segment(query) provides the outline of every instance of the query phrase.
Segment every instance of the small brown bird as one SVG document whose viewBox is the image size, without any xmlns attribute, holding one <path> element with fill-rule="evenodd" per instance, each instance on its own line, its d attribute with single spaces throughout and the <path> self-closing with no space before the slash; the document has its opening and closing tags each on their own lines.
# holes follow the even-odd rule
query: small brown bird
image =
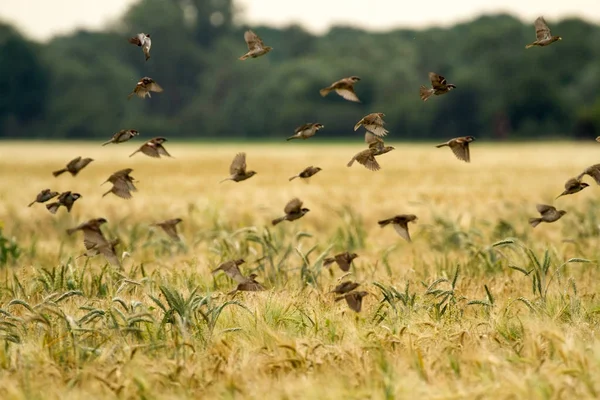
<svg viewBox="0 0 600 400">
<path fill-rule="evenodd" d="M 361 311 L 363 297 L 367 296 L 369 293 L 365 291 L 361 291 L 359 292 L 352 292 L 348 293 L 343 296 L 336 298 L 335 302 L 345 299 L 348 305 L 351 309 L 357 313 Z"/>
<path fill-rule="evenodd" d="M 600 136 L 597 136 L 595 140 L 596 141 L 600 143 Z"/>
<path fill-rule="evenodd" d="M 246 171 L 247 166 L 246 163 L 246 153 L 238 153 L 234 158 L 230 166 L 229 172 L 231 176 L 229 178 L 223 179 L 220 183 L 230 180 L 238 182 L 248 179 L 258 173 L 252 170 Z"/>
<path fill-rule="evenodd" d="M 576 178 L 571 178 L 564 185 L 565 189 L 560 195 L 555 198 L 557 199 L 560 197 L 565 195 L 574 194 L 579 192 L 590 185 L 586 184 L 588 183 L 582 182 Z"/>
<path fill-rule="evenodd" d="M 411 222 L 415 223 L 418 219 L 416 215 L 410 214 L 401 214 L 388 219 L 378 221 L 378 223 L 382 228 L 390 224 L 391 224 L 399 235 L 407 241 L 411 243 L 411 239 L 408 228 L 408 223 Z"/>
<path fill-rule="evenodd" d="M 289 178 L 289 182 L 296 178 L 300 178 L 307 179 L 313 176 L 323 169 L 316 167 L 310 166 L 308 167 L 307 167 L 301 172 L 297 175 L 293 176 Z"/>
<path fill-rule="evenodd" d="M 210 273 L 215 274 L 222 271 L 228 276 L 235 281 L 239 283 L 243 283 L 248 279 L 239 271 L 239 266 L 245 263 L 245 259 L 239 259 L 235 260 L 232 260 L 224 262 L 218 265 L 219 266 Z"/>
<path fill-rule="evenodd" d="M 378 152 L 378 149 L 374 147 L 369 148 L 361 151 L 355 155 L 354 155 L 352 159 L 348 162 L 347 167 L 351 167 L 355 161 L 359 163 L 369 170 L 373 171 L 377 171 L 381 169 L 380 165 L 375 158 L 375 156 Z"/>
<path fill-rule="evenodd" d="M 247 44 L 249 51 L 238 59 L 241 60 L 245 60 L 249 58 L 254 58 L 265 55 L 273 49 L 273 48 L 269 46 L 265 46 L 263 42 L 259 36 L 255 34 L 252 30 L 247 30 L 244 34 L 244 39 Z"/>
<path fill-rule="evenodd" d="M 162 144 L 168 140 L 163 137 L 157 137 L 148 141 L 144 144 L 137 150 L 128 157 L 131 157 L 137 153 L 140 152 L 148 156 L 156 158 L 160 158 L 161 156 L 165 156 L 172 157 L 163 146 Z"/>
<path fill-rule="evenodd" d="M 56 202 L 51 203 L 46 205 L 46 207 L 52 214 L 56 214 L 56 213 L 60 206 L 66 207 L 68 212 L 70 212 L 72 208 L 75 201 L 82 197 L 79 193 L 72 193 L 71 191 L 67 191 L 60 194 Z"/>
<path fill-rule="evenodd" d="M 133 90 L 128 96 L 128 99 L 135 95 L 143 99 L 147 96 L 151 98 L 151 92 L 157 92 L 159 93 L 163 91 L 162 87 L 155 82 L 152 78 L 147 77 L 143 77 L 140 81 L 137 82 L 136 86 Z"/>
<path fill-rule="evenodd" d="M 150 34 L 140 33 L 137 34 L 137 35 L 128 39 L 129 42 L 142 48 L 145 58 L 146 62 L 150 57 L 150 53 L 151 43 Z"/>
<path fill-rule="evenodd" d="M 139 131 L 132 129 L 128 129 L 130 130 L 121 130 L 113 135 L 111 139 L 108 141 L 103 143 L 102 146 L 104 146 L 113 143 L 117 144 L 122 143 L 128 141 L 134 137 L 139 135 Z"/>
<path fill-rule="evenodd" d="M 288 141 L 295 139 L 301 139 L 305 140 L 315 135 L 320 129 L 324 128 L 324 125 L 317 123 L 307 123 L 300 126 L 295 129 L 294 134 L 286 139 Z"/>
<path fill-rule="evenodd" d="M 328 87 L 324 88 L 320 90 L 320 94 L 324 97 L 328 95 L 331 91 L 335 91 L 339 95 L 345 99 L 351 101 L 356 102 L 360 102 L 354 90 L 354 84 L 361 79 L 357 76 L 346 77 L 335 82 Z"/>
<path fill-rule="evenodd" d="M 36 202 L 43 203 L 59 195 L 59 193 L 55 191 L 51 191 L 50 189 L 44 189 L 37 195 L 35 200 L 28 205 L 28 207 L 29 207 L 33 206 Z"/>
<path fill-rule="evenodd" d="M 286 220 L 289 221 L 293 221 L 303 217 L 306 213 L 310 211 L 308 208 L 302 208 L 303 203 L 300 199 L 294 198 L 288 202 L 284 209 L 286 215 L 282 217 L 272 220 L 272 225 L 277 225 L 277 224 Z"/>
<path fill-rule="evenodd" d="M 183 221 L 182 220 L 181 218 L 174 218 L 176 219 L 171 219 L 161 222 L 153 224 L 152 226 L 157 226 L 163 229 L 164 232 L 171 238 L 176 241 L 181 241 L 177 231 L 177 224 L 178 224 Z"/>
<path fill-rule="evenodd" d="M 374 149 L 374 156 L 378 156 L 386 153 L 395 149 L 393 146 L 385 146 L 383 139 L 379 137 L 368 131 L 365 134 L 365 141 L 369 146 L 370 149 Z"/>
<path fill-rule="evenodd" d="M 107 260 L 112 264 L 118 266 L 121 264 L 116 252 L 116 248 L 120 243 L 120 239 L 116 238 L 115 239 L 108 241 L 104 244 L 95 244 L 90 247 L 85 253 L 80 256 L 92 257 L 100 254 L 104 255 Z"/>
<path fill-rule="evenodd" d="M 583 176 L 587 174 L 588 175 L 593 178 L 598 185 L 600 185 L 600 164 L 595 164 L 585 169 L 581 174 L 576 177 L 577 180 L 581 180 Z"/>
<path fill-rule="evenodd" d="M 56 177 L 66 172 L 70 172 L 72 176 L 76 176 L 81 170 L 94 160 L 90 158 L 81 159 L 83 157 L 77 157 L 69 162 L 66 166 L 67 167 L 53 172 L 52 174 Z"/>
<path fill-rule="evenodd" d="M 351 263 L 354 259 L 360 257 L 355 253 L 344 252 L 336 255 L 333 257 L 325 258 L 322 265 L 326 267 L 335 262 L 341 270 L 345 272 L 349 271 Z"/>
<path fill-rule="evenodd" d="M 83 232 L 84 236 L 84 245 L 87 251 L 91 254 L 103 254 L 105 257 L 111 264 L 119 266 L 120 262 L 115 251 L 115 246 L 119 243 L 118 238 L 109 242 L 102 233 L 100 227 L 108 221 L 104 218 L 95 218 L 81 224 L 74 228 L 67 229 L 67 233 L 70 235 L 79 230 Z"/>
<path fill-rule="evenodd" d="M 446 79 L 442 76 L 432 72 L 429 73 L 429 78 L 433 87 L 430 89 L 424 86 L 420 86 L 420 96 L 423 101 L 427 101 L 432 95 L 440 95 L 445 94 L 452 90 L 456 88 L 456 85 L 447 83 Z"/>
<path fill-rule="evenodd" d="M 470 163 L 470 156 L 469 143 L 475 140 L 475 138 L 471 136 L 467 136 L 465 137 L 460 137 L 449 140 L 448 142 L 437 145 L 436 147 L 439 148 L 446 146 L 450 147 L 457 159 Z"/>
<path fill-rule="evenodd" d="M 104 182 L 102 184 L 109 182 L 113 184 L 112 188 L 101 196 L 103 197 L 111 193 L 115 194 L 115 195 L 124 199 L 129 199 L 132 197 L 131 192 L 134 191 L 138 191 L 134 184 L 134 178 L 129 175 L 134 170 L 130 168 L 126 168 L 118 171 L 114 173 Z"/>
<path fill-rule="evenodd" d="M 534 23 L 536 30 L 536 40 L 532 43 L 525 46 L 526 49 L 536 46 L 540 46 L 541 47 L 549 45 L 557 41 L 562 40 L 561 36 L 552 36 L 551 32 L 544 18 L 541 16 L 536 19 Z"/>
<path fill-rule="evenodd" d="M 240 291 L 264 291 L 265 289 L 259 282 L 254 279 L 259 275 L 252 273 L 246 278 L 244 282 L 240 282 L 237 286 L 236 289 L 228 293 L 228 295 L 233 295 Z"/>
<path fill-rule="evenodd" d="M 330 293 L 334 293 L 342 295 L 350 292 L 357 288 L 361 284 L 349 281 L 347 281 L 341 283 L 334 288 L 335 289 L 329 292 Z"/>
<path fill-rule="evenodd" d="M 358 121 L 354 127 L 354 131 L 357 131 L 360 126 L 364 126 L 367 131 L 379 137 L 383 137 L 389 132 L 383 127 L 384 123 L 383 118 L 386 115 L 383 113 L 371 113 L 362 118 L 360 121 Z"/>
<path fill-rule="evenodd" d="M 541 214 L 541 218 L 530 218 L 529 222 L 534 228 L 542 222 L 550 223 L 556 221 L 568 212 L 562 210 L 558 211 L 555 207 L 549 205 L 539 204 L 536 207 L 537 211 Z"/>
</svg>

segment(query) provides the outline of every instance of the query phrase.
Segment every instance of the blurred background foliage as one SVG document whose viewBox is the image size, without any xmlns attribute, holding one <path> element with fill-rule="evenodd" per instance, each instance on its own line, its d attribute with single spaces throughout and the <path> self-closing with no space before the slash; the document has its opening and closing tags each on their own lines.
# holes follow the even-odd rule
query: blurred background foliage
<svg viewBox="0 0 600 400">
<path fill-rule="evenodd" d="M 0 23 L 0 138 L 104 139 L 120 129 L 138 129 L 145 137 L 162 136 L 192 139 L 283 139 L 304 122 L 321 122 L 327 127 L 318 135 L 331 138 L 355 137 L 351 127 L 366 113 L 383 111 L 394 139 L 426 140 L 468 135 L 491 139 L 573 138 L 588 139 L 600 135 L 600 49 L 600 27 L 577 19 L 550 21 L 552 31 L 565 39 L 547 48 L 523 49 L 535 37 L 533 21 L 525 23 L 509 15 L 484 16 L 452 27 L 421 30 L 400 29 L 380 34 L 347 27 L 334 27 L 323 36 L 314 36 L 296 25 L 281 29 L 257 26 L 252 27 L 274 51 L 261 58 L 242 61 L 236 59 L 245 52 L 243 19 L 232 0 L 142 0 L 103 32 L 80 31 L 42 44 L 31 42 L 10 26 Z M 355 87 L 362 104 L 350 103 L 333 94 L 322 99 L 318 90 L 336 80 L 352 74 L 363 78 Z M 428 71 L 437 71 L 459 87 L 449 95 L 422 102 L 418 96 L 419 85 L 428 85 Z M 137 98 L 127 101 L 127 95 L 143 75 L 153 77 L 166 91 L 143 101 Z M 138 32 L 149 32 L 153 38 L 152 58 L 145 63 L 142 52 L 125 40 Z"/>
</svg>

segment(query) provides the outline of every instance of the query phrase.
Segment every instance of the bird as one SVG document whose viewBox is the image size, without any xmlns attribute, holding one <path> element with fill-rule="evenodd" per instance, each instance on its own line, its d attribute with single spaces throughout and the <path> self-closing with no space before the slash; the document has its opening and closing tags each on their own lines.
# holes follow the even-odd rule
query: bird
<svg viewBox="0 0 600 400">
<path fill-rule="evenodd" d="M 110 263 L 114 265 L 120 266 L 120 262 L 115 251 L 115 246 L 120 242 L 117 240 L 113 240 L 109 242 L 105 237 L 100 228 L 104 224 L 108 222 L 105 218 L 94 218 L 83 223 L 74 228 L 66 229 L 67 234 L 71 235 L 77 231 L 82 231 L 84 235 L 84 245 L 87 251 L 91 254 L 103 254 Z"/>
<path fill-rule="evenodd" d="M 600 142 L 600 136 L 597 136 L 595 140 L 596 142 Z"/>
<path fill-rule="evenodd" d="M 289 221 L 293 221 L 303 217 L 306 213 L 310 211 L 308 208 L 302 208 L 303 203 L 300 199 L 294 198 L 288 202 L 284 209 L 286 215 L 276 219 L 272 220 L 272 225 L 277 225 L 277 224 L 286 220 Z"/>
<path fill-rule="evenodd" d="M 233 295 L 240 291 L 264 291 L 265 289 L 259 282 L 254 279 L 259 275 L 252 273 L 242 282 L 238 283 L 237 288 L 227 294 L 229 295 Z"/>
<path fill-rule="evenodd" d="M 87 257 L 92 257 L 100 254 L 104 255 L 107 260 L 113 265 L 120 266 L 120 262 L 116 252 L 116 246 L 120 244 L 120 239 L 116 238 L 101 244 L 94 244 L 89 247 L 80 257 L 84 256 Z M 124 253 L 124 257 L 127 253 Z"/>
<path fill-rule="evenodd" d="M 177 231 L 177 225 L 183 220 L 180 218 L 174 218 L 176 219 L 171 219 L 156 223 L 151 226 L 157 226 L 163 229 L 164 232 L 171 238 L 176 241 L 181 241 Z"/>
<path fill-rule="evenodd" d="M 541 218 L 530 218 L 529 222 L 533 228 L 534 228 L 542 222 L 550 223 L 556 221 L 568 212 L 562 210 L 558 210 L 554 207 L 550 205 L 539 204 L 535 206 L 537 210 L 541 215 Z"/>
<path fill-rule="evenodd" d="M 368 131 L 365 134 L 365 141 L 369 146 L 370 149 L 374 149 L 374 156 L 378 156 L 386 153 L 395 149 L 393 146 L 385 146 L 383 139 Z"/>
<path fill-rule="evenodd" d="M 230 180 L 238 182 L 248 179 L 258 173 L 252 170 L 246 171 L 247 166 L 246 163 L 246 153 L 241 152 L 237 154 L 234 158 L 231 164 L 229 169 L 230 177 L 222 180 L 220 183 Z"/>
<path fill-rule="evenodd" d="M 357 313 L 361 311 L 362 303 L 362 299 L 370 293 L 363 291 L 358 292 L 351 292 L 344 295 L 335 299 L 336 302 L 345 299 L 347 304 L 350 308 Z"/>
<path fill-rule="evenodd" d="M 328 293 L 333 293 L 342 295 L 350 292 L 357 288 L 361 284 L 354 282 L 350 281 L 346 281 L 339 284 L 331 291 Z"/>
<path fill-rule="evenodd" d="M 133 129 L 130 129 L 126 130 L 121 130 L 113 135 L 111 139 L 110 140 L 103 143 L 102 146 L 105 146 L 112 143 L 118 144 L 121 143 L 128 141 L 134 137 L 139 135 L 138 131 Z"/>
<path fill-rule="evenodd" d="M 379 113 L 372 113 L 365 116 L 353 126 L 356 132 L 361 125 L 369 132 L 379 137 L 383 137 L 389 132 L 383 127 L 384 123 L 383 118 L 386 114 L 378 112 Z"/>
<path fill-rule="evenodd" d="M 128 39 L 129 42 L 140 47 L 142 47 L 143 52 L 145 56 L 145 60 L 148 61 L 149 58 L 150 60 L 150 55 L 151 41 L 150 34 L 140 33 L 137 34 L 137 35 Z"/>
<path fill-rule="evenodd" d="M 56 177 L 66 172 L 70 172 L 72 176 L 76 176 L 81 170 L 94 160 L 91 158 L 86 158 L 82 159 L 82 157 L 77 157 L 68 163 L 65 168 L 52 172 L 52 174 Z"/>
<path fill-rule="evenodd" d="M 598 185 L 600 185 L 600 164 L 596 164 L 587 168 L 580 174 L 576 177 L 577 180 L 581 180 L 583 176 L 587 174 L 588 175 L 593 178 Z"/>
<path fill-rule="evenodd" d="M 249 51 L 238 59 L 241 60 L 245 60 L 249 58 L 254 58 L 265 55 L 273 49 L 273 48 L 269 46 L 265 46 L 261 38 L 251 30 L 247 30 L 244 34 L 244 39 L 247 44 Z"/>
<path fill-rule="evenodd" d="M 163 92 L 162 87 L 155 82 L 152 78 L 147 77 L 143 77 L 137 82 L 136 86 L 133 90 L 128 96 L 129 100 L 134 94 L 143 99 L 147 96 L 151 98 L 151 92 L 159 92 L 157 93 Z"/>
<path fill-rule="evenodd" d="M 353 158 L 347 163 L 347 167 L 351 167 L 355 161 L 359 163 L 369 170 L 373 171 L 377 171 L 381 169 L 380 165 L 375 158 L 375 156 L 378 152 L 378 149 L 374 147 L 369 148 L 361 151 L 353 156 Z"/>
<path fill-rule="evenodd" d="M 331 91 L 335 91 L 339 95 L 345 99 L 351 101 L 356 102 L 360 102 L 360 101 L 354 90 L 354 84 L 361 79 L 357 76 L 353 76 L 341 79 L 333 83 L 329 86 L 320 90 L 320 94 L 324 97 L 328 95 Z"/>
<path fill-rule="evenodd" d="M 315 135 L 320 129 L 324 128 L 324 125 L 317 123 L 306 123 L 296 128 L 293 136 L 288 137 L 286 140 L 289 141 L 295 139 L 301 139 L 305 140 Z"/>
<path fill-rule="evenodd" d="M 541 16 L 536 19 L 534 23 L 536 30 L 536 41 L 533 42 L 525 46 L 526 49 L 536 46 L 544 47 L 562 39 L 560 36 L 552 36 L 551 32 L 543 16 Z"/>
<path fill-rule="evenodd" d="M 140 152 L 148 156 L 156 158 L 160 158 L 161 156 L 165 156 L 172 157 L 163 146 L 162 144 L 168 140 L 163 137 L 157 137 L 152 139 L 151 139 L 145 143 L 128 157 L 131 157 L 137 153 Z"/>
<path fill-rule="evenodd" d="M 355 253 L 345 252 L 338 254 L 333 257 L 325 258 L 323 261 L 323 266 L 328 266 L 334 262 L 338 265 L 341 270 L 345 272 L 349 271 L 351 263 L 354 259 L 360 257 Z"/>
<path fill-rule="evenodd" d="M 247 278 L 239 271 L 239 266 L 245 263 L 245 259 L 238 259 L 234 260 L 230 260 L 219 264 L 217 268 L 210 272 L 214 275 L 220 271 L 223 272 L 232 279 L 237 282 L 241 283 L 245 282 Z"/>
<path fill-rule="evenodd" d="M 71 191 L 67 191 L 60 194 L 56 202 L 51 203 L 46 205 L 46 207 L 52 214 L 56 214 L 57 210 L 62 206 L 66 207 L 69 214 L 71 210 L 75 201 L 82 197 L 79 193 L 72 193 Z"/>
<path fill-rule="evenodd" d="M 297 175 L 293 176 L 289 178 L 289 182 L 296 178 L 300 178 L 307 179 L 313 176 L 323 169 L 319 168 L 321 167 L 316 167 L 311 166 L 307 167 L 301 172 Z"/>
<path fill-rule="evenodd" d="M 436 145 L 437 149 L 446 146 L 450 147 L 457 159 L 470 163 L 470 158 L 469 143 L 475 140 L 475 138 L 471 136 L 465 136 L 452 139 L 447 142 L 440 144 Z"/>
<path fill-rule="evenodd" d="M 132 198 L 131 191 L 138 191 L 133 182 L 134 178 L 129 175 L 134 170 L 130 168 L 126 168 L 115 172 L 104 182 L 102 184 L 109 182 L 113 184 L 112 188 L 101 196 L 103 197 L 111 193 L 115 194 L 115 195 L 124 199 L 128 199 Z"/>
<path fill-rule="evenodd" d="M 447 83 L 446 78 L 433 72 L 429 72 L 429 78 L 433 87 L 430 89 L 424 86 L 420 86 L 420 95 L 421 99 L 425 102 L 433 95 L 440 95 L 445 94 L 452 90 L 456 88 L 456 85 Z"/>
<path fill-rule="evenodd" d="M 409 221 L 415 223 L 418 219 L 416 215 L 412 214 L 401 214 L 388 219 L 378 221 L 378 223 L 382 228 L 390 224 L 391 224 L 399 235 L 408 242 L 412 241 L 409 233 L 408 226 Z"/>
<path fill-rule="evenodd" d="M 571 178 L 564 185 L 565 189 L 560 195 L 555 198 L 557 199 L 560 197 L 565 195 L 574 194 L 579 192 L 590 185 L 576 178 Z"/>
<path fill-rule="evenodd" d="M 33 206 L 36 202 L 43 203 L 59 195 L 59 193 L 55 191 L 51 191 L 50 189 L 44 189 L 37 195 L 35 200 L 28 205 L 28 207 L 29 207 Z"/>
</svg>

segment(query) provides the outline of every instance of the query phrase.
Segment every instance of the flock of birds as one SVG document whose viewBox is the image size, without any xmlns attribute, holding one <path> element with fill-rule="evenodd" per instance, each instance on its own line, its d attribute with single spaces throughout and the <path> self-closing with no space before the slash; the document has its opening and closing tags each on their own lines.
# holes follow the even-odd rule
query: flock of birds
<svg viewBox="0 0 600 400">
<path fill-rule="evenodd" d="M 354 155 L 346 166 L 351 167 L 355 161 L 373 172 L 381 169 L 376 158 L 395 149 L 391 146 L 386 146 L 383 139 L 389 133 L 384 127 L 385 114 L 378 112 L 366 115 L 354 125 L 354 131 L 364 126 L 367 148 Z M 117 266 L 121 265 L 115 249 L 119 242 L 119 238 L 108 240 L 101 231 L 101 226 L 107 222 L 105 218 L 95 218 L 66 231 L 70 235 L 81 230 L 84 236 L 85 256 L 103 255 L 110 263 Z M 212 273 L 223 272 L 238 284 L 232 294 L 238 291 L 259 291 L 265 288 L 256 280 L 257 274 L 243 275 L 238 267 L 245 262 L 242 258 L 221 263 Z M 128 200 L 137 189 L 131 176 L 132 168 L 115 171 L 104 183 L 112 183 L 112 188 L 102 195 L 112 194 Z M 69 191 L 60 193 L 45 188 L 29 206 L 37 203 L 44 203 L 58 196 L 57 200 L 45 206 L 54 215 L 63 205 L 69 213 L 80 194 Z M 344 281 L 331 292 L 339 295 L 335 301 L 345 300 L 350 308 L 358 313 L 361 309 L 362 300 L 369 292 L 356 290 L 360 284 L 352 281 Z M 346 100 L 360 103 L 353 86 L 361 79 L 355 75 L 339 80 L 320 90 L 321 97 L 334 92 Z M 421 86 L 419 92 L 421 100 L 426 101 L 433 95 L 444 95 L 457 87 L 442 76 L 430 71 L 429 76 L 431 87 Z M 263 56 L 272 50 L 250 29 L 243 34 L 249 51 L 238 59 L 242 60 Z M 577 193 L 589 185 L 580 179 L 587 173 L 600 185 L 600 163 L 586 169 L 578 176 L 567 181 L 564 192 L 560 196 Z M 378 222 L 381 227 L 392 225 L 398 234 L 407 241 L 411 241 L 408 224 L 417 220 L 417 216 L 412 214 L 402 214 Z M 294 198 L 288 202 L 284 209 L 284 215 L 271 221 L 274 226 L 285 221 L 296 221 L 310 211 L 299 198 Z M 247 169 L 245 152 L 234 156 L 229 171 L 230 176 L 221 182 L 229 180 L 240 182 L 250 178 L 257 173 Z M 475 139 L 471 135 L 452 139 L 435 147 L 449 147 L 459 160 L 470 162 L 469 144 Z M 162 156 L 171 157 L 163 145 L 168 140 L 163 137 L 156 137 L 144 143 L 139 149 L 132 153 L 130 157 L 140 152 L 147 156 L 157 158 Z M 525 47 L 546 46 L 558 41 L 562 37 L 552 35 L 542 16 L 535 21 L 536 40 Z M 151 92 L 161 93 L 163 88 L 150 77 L 142 77 L 128 97 L 151 98 Z M 567 212 L 549 205 L 539 204 L 537 208 L 541 218 L 531 218 L 529 222 L 534 227 L 543 222 L 555 222 Z M 307 123 L 297 128 L 287 140 L 301 139 L 306 140 L 316 135 L 325 126 L 319 123 Z M 352 261 L 359 256 L 355 253 L 344 252 L 323 260 L 324 267 L 336 263 L 343 272 L 349 271 Z M 69 162 L 66 167 L 52 173 L 56 177 L 68 171 L 74 177 L 93 160 L 89 158 L 77 157 Z M 147 62 L 150 58 L 151 39 L 149 34 L 139 33 L 128 41 L 141 48 Z M 176 226 L 183 220 L 176 218 L 153 224 L 163 229 L 172 240 L 180 241 Z M 139 135 L 138 131 L 130 129 L 119 131 L 103 145 L 124 143 Z M 299 178 L 308 179 L 322 170 L 318 167 L 310 166 L 288 180 Z"/>
</svg>

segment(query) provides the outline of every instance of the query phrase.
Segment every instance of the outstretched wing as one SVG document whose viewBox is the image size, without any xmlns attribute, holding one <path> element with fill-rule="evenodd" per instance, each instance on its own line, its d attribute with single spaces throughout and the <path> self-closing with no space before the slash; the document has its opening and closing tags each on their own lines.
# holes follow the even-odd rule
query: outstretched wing
<svg viewBox="0 0 600 400">
<path fill-rule="evenodd" d="M 245 174 L 246 168 L 246 154 L 244 153 L 238 153 L 234 158 L 230 166 L 230 174 L 232 175 Z"/>
<path fill-rule="evenodd" d="M 247 44 L 249 51 L 251 51 L 258 48 L 264 48 L 264 44 L 263 42 L 258 35 L 257 35 L 251 30 L 247 30 L 244 34 L 244 38 Z"/>
<path fill-rule="evenodd" d="M 458 159 L 466 162 L 470 162 L 470 155 L 469 146 L 468 142 L 464 141 L 456 140 L 458 141 L 452 141 L 449 146 L 457 158 Z"/>
<path fill-rule="evenodd" d="M 431 82 L 434 89 L 442 89 L 446 88 L 447 83 L 446 79 L 442 76 L 432 72 L 429 73 L 429 78 Z"/>
<path fill-rule="evenodd" d="M 288 202 L 284 209 L 285 214 L 295 213 L 299 213 L 302 207 L 303 202 L 299 199 L 298 198 L 294 198 Z"/>
<path fill-rule="evenodd" d="M 536 19 L 534 24 L 536 29 L 536 37 L 538 41 L 546 40 L 551 38 L 551 32 L 545 20 L 542 16 L 541 16 Z"/>
</svg>

